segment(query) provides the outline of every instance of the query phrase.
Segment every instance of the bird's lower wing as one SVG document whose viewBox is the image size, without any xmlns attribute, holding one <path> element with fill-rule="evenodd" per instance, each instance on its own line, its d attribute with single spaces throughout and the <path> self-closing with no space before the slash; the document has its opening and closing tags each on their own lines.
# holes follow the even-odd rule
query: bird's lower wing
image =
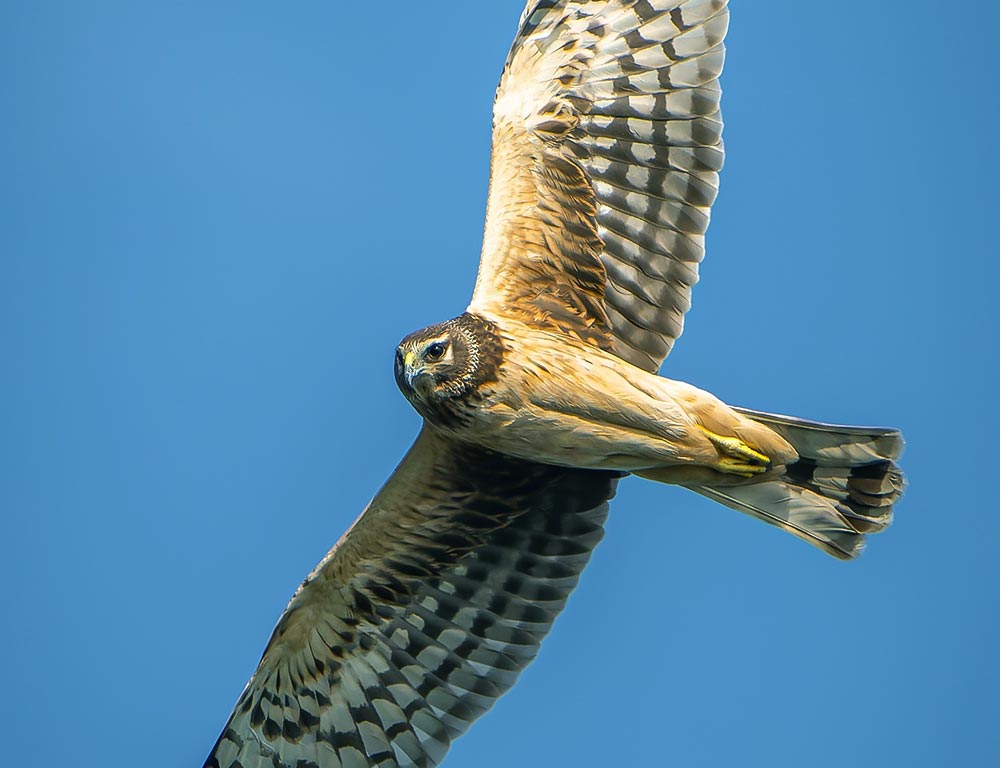
<svg viewBox="0 0 1000 768">
<path fill-rule="evenodd" d="M 305 580 L 280 618 L 258 668 L 243 693 L 205 765 L 221 768 L 296 767 L 437 766 L 452 742 L 512 686 L 519 673 L 533 659 L 602 536 L 608 501 L 618 480 L 615 473 L 563 469 L 523 462 L 448 442 L 425 428 L 402 463 L 351 529 Z"/>
</svg>

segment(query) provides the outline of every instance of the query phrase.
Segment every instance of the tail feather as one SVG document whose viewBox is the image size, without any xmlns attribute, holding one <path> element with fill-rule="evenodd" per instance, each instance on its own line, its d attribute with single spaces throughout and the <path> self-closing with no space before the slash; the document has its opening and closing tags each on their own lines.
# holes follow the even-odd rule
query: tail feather
<svg viewBox="0 0 1000 768">
<path fill-rule="evenodd" d="M 784 468 L 784 472 L 747 485 L 707 486 L 688 486 L 694 491 L 781 528 L 841 559 L 851 559 L 861 553 L 866 534 L 882 531 L 891 523 L 894 503 L 900 498 L 904 487 L 903 475 L 895 462 L 902 452 L 903 440 L 899 431 L 891 429 L 834 425 L 737 408 L 742 414 L 775 430 L 797 450 L 800 459 Z"/>
</svg>

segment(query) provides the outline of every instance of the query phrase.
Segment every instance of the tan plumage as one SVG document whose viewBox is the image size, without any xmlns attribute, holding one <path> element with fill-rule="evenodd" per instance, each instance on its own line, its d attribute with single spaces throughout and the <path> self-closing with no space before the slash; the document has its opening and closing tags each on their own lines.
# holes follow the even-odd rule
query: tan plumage
<svg viewBox="0 0 1000 768">
<path fill-rule="evenodd" d="M 488 211 L 478 281 L 467 313 L 404 338 L 396 352 L 396 382 L 425 421 L 413 448 L 368 507 L 294 595 L 206 765 L 224 768 L 267 766 L 434 766 L 442 760 L 450 744 L 509 687 L 534 656 L 601 536 L 608 502 L 619 478 L 629 473 L 686 487 L 787 530 L 841 559 L 858 555 L 866 535 L 887 526 L 904 481 L 895 463 L 903 442 L 894 430 L 835 426 L 730 407 L 705 391 L 654 374 L 683 329 L 722 163 L 719 75 L 728 16 L 725 0 L 531 0 L 524 13 L 497 92 Z"/>
<path fill-rule="evenodd" d="M 646 370 L 655 372 L 681 331 L 704 249 L 705 233 L 723 159 L 718 77 L 725 56 L 722 42 L 729 24 L 725 0 L 650 3 L 620 2 L 529 3 L 496 94 L 490 191 L 481 264 L 470 311 L 520 317 L 535 325 L 575 334 Z"/>
</svg>

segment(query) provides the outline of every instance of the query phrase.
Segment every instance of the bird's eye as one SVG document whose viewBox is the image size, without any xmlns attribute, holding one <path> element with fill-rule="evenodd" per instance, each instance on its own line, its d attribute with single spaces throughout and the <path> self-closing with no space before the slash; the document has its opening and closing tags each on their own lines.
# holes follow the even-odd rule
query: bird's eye
<svg viewBox="0 0 1000 768">
<path fill-rule="evenodd" d="M 432 361 L 438 360 L 443 356 L 446 349 L 445 343 L 439 342 L 434 342 L 427 347 L 425 351 L 425 358 Z"/>
</svg>

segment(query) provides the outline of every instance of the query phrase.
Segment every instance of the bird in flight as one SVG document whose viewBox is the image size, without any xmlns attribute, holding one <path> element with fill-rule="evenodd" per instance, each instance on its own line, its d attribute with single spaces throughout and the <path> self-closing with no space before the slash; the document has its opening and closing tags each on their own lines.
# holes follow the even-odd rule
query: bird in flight
<svg viewBox="0 0 1000 768">
<path fill-rule="evenodd" d="M 683 328 L 723 160 L 719 84 L 728 20 L 727 0 L 529 0 L 504 68 L 494 106 L 491 175 L 483 246 L 475 292 L 465 314 L 406 336 L 394 353 L 397 384 L 424 422 L 412 449 L 361 515 L 295 592 L 207 762 L 212 768 L 347 768 L 439 765 L 455 740 L 508 689 L 535 655 L 600 539 L 616 483 L 629 474 L 685 487 L 785 530 L 841 559 L 856 557 L 867 534 L 886 528 L 904 483 L 896 463 L 903 441 L 896 430 L 830 425 L 730 406 L 692 385 L 656 375 Z"/>
</svg>

